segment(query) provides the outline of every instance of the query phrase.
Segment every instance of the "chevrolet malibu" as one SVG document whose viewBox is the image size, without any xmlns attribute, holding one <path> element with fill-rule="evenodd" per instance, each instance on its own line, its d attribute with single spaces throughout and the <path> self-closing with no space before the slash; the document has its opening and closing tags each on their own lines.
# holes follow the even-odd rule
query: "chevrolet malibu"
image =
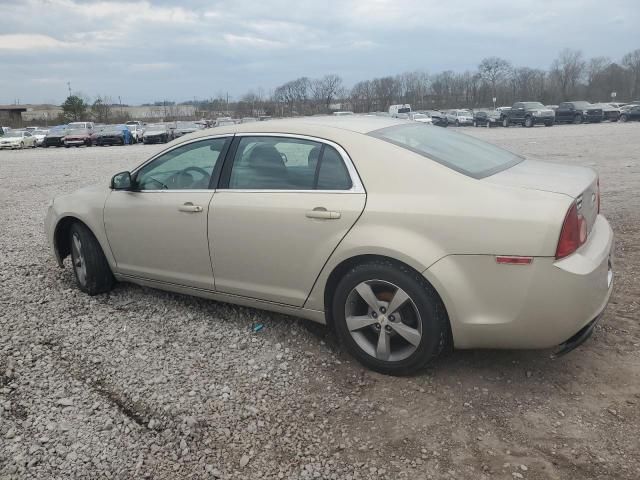
<svg viewBox="0 0 640 480">
<path fill-rule="evenodd" d="M 446 349 L 492 348 L 535 349 L 558 347 L 558 353 L 566 353 L 588 338 L 608 301 L 612 287 L 612 230 L 600 211 L 599 177 L 590 169 L 529 160 L 466 135 L 414 122 L 382 117 L 345 116 L 249 123 L 200 131 L 180 138 L 133 170 L 118 173 L 108 182 L 55 198 L 47 209 L 46 231 L 59 265 L 69 255 L 79 289 L 91 295 L 110 291 L 116 280 L 299 316 L 332 326 L 346 349 L 364 365 L 386 374 L 405 374 L 416 371 Z"/>
</svg>

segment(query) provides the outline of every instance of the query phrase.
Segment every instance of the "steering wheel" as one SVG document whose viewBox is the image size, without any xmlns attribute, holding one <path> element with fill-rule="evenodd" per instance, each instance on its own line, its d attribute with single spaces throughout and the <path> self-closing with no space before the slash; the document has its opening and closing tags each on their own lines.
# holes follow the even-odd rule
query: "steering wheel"
<svg viewBox="0 0 640 480">
<path fill-rule="evenodd" d="M 179 175 L 182 175 L 187 174 L 188 171 L 193 171 L 199 173 L 204 178 L 201 181 L 205 179 L 209 179 L 209 173 L 205 170 L 199 167 L 195 166 L 190 166 L 186 168 L 179 172 Z"/>
</svg>

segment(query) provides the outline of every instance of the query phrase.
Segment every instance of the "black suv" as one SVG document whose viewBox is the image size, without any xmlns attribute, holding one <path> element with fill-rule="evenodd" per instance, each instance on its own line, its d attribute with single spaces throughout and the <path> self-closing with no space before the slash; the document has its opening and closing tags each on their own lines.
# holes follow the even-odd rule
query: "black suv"
<svg viewBox="0 0 640 480">
<path fill-rule="evenodd" d="M 501 119 L 503 127 L 519 124 L 528 127 L 532 127 L 537 124 L 543 124 L 548 127 L 553 126 L 555 119 L 554 111 L 546 107 L 539 102 L 515 102 L 510 110 L 503 111 L 501 115 Z"/>
<path fill-rule="evenodd" d="M 564 102 L 560 103 L 556 112 L 556 122 L 561 123 L 571 123 L 578 124 L 587 122 L 590 123 L 597 123 L 602 121 L 604 117 L 602 108 L 600 108 L 585 101 L 573 101 L 569 102 Z"/>
<path fill-rule="evenodd" d="M 629 105 L 626 105 L 622 107 L 619 119 L 621 122 L 634 121 L 640 121 L 640 104 L 633 104 Z"/>
</svg>

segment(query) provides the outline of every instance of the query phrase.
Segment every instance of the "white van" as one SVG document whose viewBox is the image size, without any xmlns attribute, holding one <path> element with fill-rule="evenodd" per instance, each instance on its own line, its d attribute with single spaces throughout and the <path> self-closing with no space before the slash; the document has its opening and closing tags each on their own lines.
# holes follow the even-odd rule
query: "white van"
<svg viewBox="0 0 640 480">
<path fill-rule="evenodd" d="M 411 106 L 408 104 L 399 104 L 397 105 L 391 105 L 389 108 L 389 114 L 391 117 L 398 118 L 401 114 L 403 118 L 407 118 L 408 114 L 411 113 Z"/>
</svg>

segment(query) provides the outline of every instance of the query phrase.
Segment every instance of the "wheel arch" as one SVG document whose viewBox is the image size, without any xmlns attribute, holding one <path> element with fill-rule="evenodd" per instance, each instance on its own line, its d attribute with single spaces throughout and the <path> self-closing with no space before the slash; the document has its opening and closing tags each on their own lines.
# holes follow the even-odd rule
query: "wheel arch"
<svg viewBox="0 0 640 480">
<path fill-rule="evenodd" d="M 70 243 L 66 240 L 69 238 L 71 226 L 75 223 L 79 223 L 83 225 L 96 236 L 89 225 L 88 225 L 79 218 L 71 215 L 68 215 L 60 218 L 55 227 L 53 237 L 53 245 L 57 261 L 62 268 L 64 259 L 71 253 L 70 248 Z"/>
<path fill-rule="evenodd" d="M 325 282 L 323 296 L 324 294 L 325 317 L 326 323 L 329 328 L 333 329 L 333 322 L 331 305 L 334 297 L 337 286 L 343 276 L 352 268 L 358 265 L 374 261 L 385 261 L 409 270 L 420 276 L 424 281 L 425 285 L 432 289 L 445 315 L 447 326 L 447 345 L 452 348 L 453 346 L 453 339 L 450 321 L 446 306 L 440 294 L 433 284 L 411 265 L 390 256 L 378 254 L 361 254 L 344 259 L 334 267 Z"/>
</svg>

